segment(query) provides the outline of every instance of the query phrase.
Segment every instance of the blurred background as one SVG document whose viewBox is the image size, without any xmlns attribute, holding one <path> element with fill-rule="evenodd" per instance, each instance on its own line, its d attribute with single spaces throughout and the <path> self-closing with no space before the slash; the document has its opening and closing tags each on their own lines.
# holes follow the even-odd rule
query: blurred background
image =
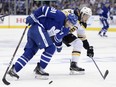
<svg viewBox="0 0 116 87">
<path fill-rule="evenodd" d="M 45 5 L 53 6 L 54 7 L 61 10 L 63 9 L 72 8 L 72 9 L 75 8 L 82 8 L 84 6 L 90 7 L 92 9 L 93 15 L 97 15 L 99 10 L 102 6 L 103 3 L 107 1 L 105 0 L 0 0 L 0 15 L 9 14 L 7 13 L 14 15 L 28 15 L 40 6 Z M 111 10 L 112 14 L 115 15 L 116 15 L 116 0 L 106 0 L 110 2 Z"/>
</svg>

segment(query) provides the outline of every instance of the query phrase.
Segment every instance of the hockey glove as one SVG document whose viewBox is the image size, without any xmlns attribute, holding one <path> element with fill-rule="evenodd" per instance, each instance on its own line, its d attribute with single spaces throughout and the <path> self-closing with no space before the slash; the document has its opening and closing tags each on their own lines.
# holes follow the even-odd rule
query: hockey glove
<svg viewBox="0 0 116 87">
<path fill-rule="evenodd" d="M 62 48 L 62 42 L 58 43 L 55 43 L 57 51 L 57 52 L 61 52 Z"/>
<path fill-rule="evenodd" d="M 94 56 L 94 51 L 93 46 L 90 46 L 88 50 L 87 48 L 87 56 L 92 57 Z"/>
<path fill-rule="evenodd" d="M 110 19 L 113 20 L 113 16 L 110 16 Z"/>
<path fill-rule="evenodd" d="M 62 48 L 62 44 L 61 40 L 58 40 L 57 36 L 54 36 L 54 41 L 57 51 L 57 52 L 61 52 Z"/>
<path fill-rule="evenodd" d="M 61 28 L 60 32 L 57 33 L 56 36 L 55 36 L 58 42 L 61 42 L 64 36 L 65 36 L 69 33 L 69 29 L 71 28 L 62 27 L 62 30 Z"/>
<path fill-rule="evenodd" d="M 57 50 L 57 52 L 61 52 L 62 48 L 62 38 L 68 34 L 69 32 L 69 28 L 67 28 L 63 27 L 60 32 L 55 35 L 54 38 L 54 42 L 56 46 Z"/>
<path fill-rule="evenodd" d="M 57 48 L 57 52 L 61 52 L 62 48 L 62 46 L 58 46 Z"/>
<path fill-rule="evenodd" d="M 30 17 L 32 16 L 28 16 L 26 19 L 26 24 L 27 24 L 31 25 L 34 24 L 34 20 Z"/>
</svg>

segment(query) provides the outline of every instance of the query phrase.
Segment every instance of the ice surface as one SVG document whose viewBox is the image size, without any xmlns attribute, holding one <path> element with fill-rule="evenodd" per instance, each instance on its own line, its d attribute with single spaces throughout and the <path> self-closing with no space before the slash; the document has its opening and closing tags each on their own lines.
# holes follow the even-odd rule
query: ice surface
<svg viewBox="0 0 116 87">
<path fill-rule="evenodd" d="M 93 62 L 90 58 L 86 56 L 86 50 L 84 49 L 82 50 L 82 54 L 79 61 L 79 66 L 85 68 L 85 75 L 69 75 L 69 64 L 71 57 L 71 55 L 72 47 L 68 48 L 65 45 L 61 53 L 55 53 L 51 61 L 45 71 L 50 73 L 49 80 L 45 80 L 35 79 L 35 74 L 34 76 L 33 70 L 35 67 L 40 58 L 40 53 L 41 55 L 42 51 L 38 51 L 38 52 L 34 57 L 18 74 L 20 77 L 20 79 L 18 80 L 14 80 L 14 78 L 10 78 L 7 74 L 7 80 L 11 82 L 11 86 L 10 84 L 9 87 L 53 87 L 116 87 L 116 43 L 116 32 L 108 32 L 108 37 L 106 38 L 102 38 L 98 36 L 98 32 L 96 31 L 87 31 L 87 37 L 90 43 L 90 44 L 94 46 L 95 54 L 94 60 L 95 60 L 101 71 L 104 74 L 107 69 L 109 70 L 109 73 L 106 79 L 107 80 L 103 80 L 101 76 Z M 6 69 L 10 61 L 18 43 L 22 34 L 23 30 L 24 29 L 0 29 L 0 78 L 2 79 Z M 13 63 L 14 63 L 19 56 L 23 53 L 23 49 L 25 45 L 26 41 L 26 34 L 15 57 Z M 8 87 L 8 86 L 4 85 L 1 79 L 0 83 L 0 87 Z M 50 81 L 54 81 L 50 84 L 49 83 Z"/>
</svg>

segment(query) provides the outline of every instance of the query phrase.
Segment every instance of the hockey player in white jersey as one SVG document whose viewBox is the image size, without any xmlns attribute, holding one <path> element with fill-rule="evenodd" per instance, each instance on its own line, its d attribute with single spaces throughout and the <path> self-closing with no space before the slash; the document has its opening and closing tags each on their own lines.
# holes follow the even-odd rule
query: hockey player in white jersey
<svg viewBox="0 0 116 87">
<path fill-rule="evenodd" d="M 92 57 L 94 56 L 94 51 L 92 46 L 90 46 L 85 34 L 85 30 L 87 26 L 87 21 L 92 14 L 92 13 L 91 9 L 87 7 L 83 7 L 81 10 L 77 9 L 74 10 L 70 9 L 66 9 L 62 11 L 66 14 L 64 15 L 68 15 L 69 13 L 73 13 L 78 16 L 78 20 L 76 24 L 71 28 L 70 33 L 63 38 L 64 45 L 65 43 L 69 48 L 69 46 L 73 46 L 72 57 L 70 64 L 70 70 L 72 74 L 76 71 L 76 73 L 84 73 L 85 69 L 82 68 L 78 66 L 78 64 L 79 58 L 81 54 L 81 50 L 83 46 L 87 51 L 87 56 Z M 74 32 L 75 31 L 77 32 L 77 36 L 76 36 L 71 32 Z"/>
</svg>

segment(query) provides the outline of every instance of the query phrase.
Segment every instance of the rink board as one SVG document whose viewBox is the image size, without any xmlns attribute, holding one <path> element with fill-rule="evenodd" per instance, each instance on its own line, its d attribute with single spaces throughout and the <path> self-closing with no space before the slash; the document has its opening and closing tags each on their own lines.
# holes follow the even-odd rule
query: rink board
<svg viewBox="0 0 116 87">
<path fill-rule="evenodd" d="M 7 28 L 12 29 L 24 29 L 26 25 L 25 23 L 26 19 L 27 16 L 23 15 L 9 15 L 11 16 L 7 16 L 1 19 L 0 20 L 0 29 L 9 29 Z M 93 16 L 89 19 L 87 24 L 88 26 L 87 30 L 99 31 L 102 27 L 102 25 L 100 21 L 99 20 L 99 16 L 93 15 L 95 16 Z M 116 32 L 116 16 L 112 16 L 115 18 L 112 20 L 108 19 L 108 21 L 110 25 L 109 30 L 107 31 L 111 31 Z"/>
</svg>

